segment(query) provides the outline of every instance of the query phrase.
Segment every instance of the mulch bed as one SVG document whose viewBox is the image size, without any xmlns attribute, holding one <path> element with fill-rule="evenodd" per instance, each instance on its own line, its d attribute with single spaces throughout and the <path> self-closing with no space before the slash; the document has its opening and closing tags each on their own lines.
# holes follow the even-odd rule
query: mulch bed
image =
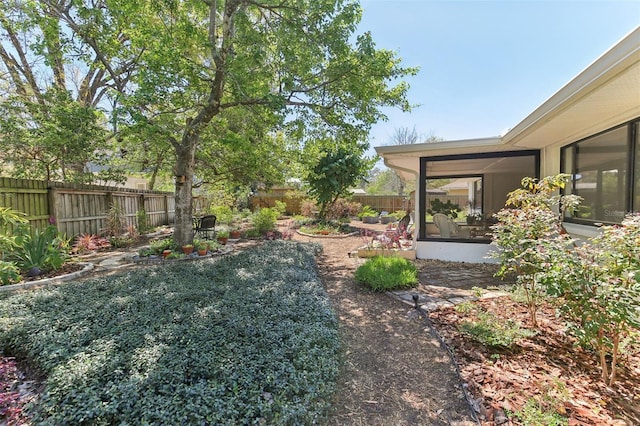
<svg viewBox="0 0 640 426">
<path fill-rule="evenodd" d="M 561 413 L 569 419 L 569 425 L 640 425 L 640 348 L 634 346 L 626 353 L 621 361 L 616 381 L 609 387 L 602 382 L 596 354 L 577 346 L 574 339 L 568 335 L 552 307 L 544 305 L 538 313 L 538 335 L 519 340 L 510 350 L 491 350 L 460 332 L 457 327 L 464 321 L 476 321 L 475 310 L 468 311 L 452 308 L 441 309 L 430 314 L 432 322 L 453 352 L 460 367 L 462 377 L 475 397 L 483 418 L 483 425 L 501 424 L 508 425 L 523 424 L 512 415 L 504 415 L 520 411 L 530 399 L 534 399 L 540 408 Z M 514 302 L 509 296 L 478 301 L 474 304 L 504 321 L 513 320 L 525 326 L 529 320 L 528 313 L 524 306 Z"/>
</svg>

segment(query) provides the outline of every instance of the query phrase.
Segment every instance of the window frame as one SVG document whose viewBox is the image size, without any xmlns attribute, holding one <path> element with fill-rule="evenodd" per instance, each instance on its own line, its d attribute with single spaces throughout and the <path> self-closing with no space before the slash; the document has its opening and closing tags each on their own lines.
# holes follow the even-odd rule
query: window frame
<svg viewBox="0 0 640 426">
<path fill-rule="evenodd" d="M 560 172 L 570 175 L 571 194 L 575 194 L 576 188 L 576 166 L 579 153 L 579 144 L 587 142 L 605 134 L 626 127 L 626 145 L 627 151 L 626 166 L 625 215 L 634 212 L 640 212 L 640 206 L 634 206 L 636 194 L 636 181 L 640 180 L 640 176 L 634 176 L 640 170 L 640 166 L 636 164 L 636 160 L 639 156 L 640 150 L 639 134 L 640 130 L 640 116 L 624 123 L 617 125 L 571 143 L 560 147 Z M 619 222 L 610 221 L 606 221 L 602 218 L 597 218 L 591 219 L 574 217 L 566 214 L 563 219 L 565 222 L 583 225 L 598 226 L 601 224 L 619 224 Z M 570 164 L 571 170 L 566 170 L 568 159 L 567 154 L 571 152 Z M 563 189 L 561 193 L 565 195 L 569 192 Z"/>
<path fill-rule="evenodd" d="M 485 211 L 485 194 L 486 186 L 484 181 L 485 177 L 484 173 L 470 170 L 468 173 L 458 173 L 449 175 L 427 176 L 427 166 L 429 162 L 464 160 L 499 158 L 528 157 L 532 155 L 534 162 L 535 178 L 539 179 L 540 175 L 541 155 L 540 150 L 536 149 L 529 149 L 525 150 L 496 151 L 477 153 L 456 154 L 432 156 L 420 157 L 420 174 L 418 202 L 420 207 L 419 212 L 419 233 L 417 237 L 417 241 L 432 241 L 455 242 L 487 244 L 491 243 L 491 239 L 469 238 L 447 238 L 427 236 L 426 231 L 426 184 L 428 179 L 438 179 L 468 177 L 477 177 L 481 176 L 482 184 L 482 210 Z"/>
</svg>

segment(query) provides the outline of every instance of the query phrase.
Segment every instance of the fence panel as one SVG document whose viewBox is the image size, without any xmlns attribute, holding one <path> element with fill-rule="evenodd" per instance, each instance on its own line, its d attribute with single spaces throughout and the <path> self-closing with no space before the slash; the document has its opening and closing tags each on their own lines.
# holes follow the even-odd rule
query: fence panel
<svg viewBox="0 0 640 426">
<path fill-rule="evenodd" d="M 99 234 L 105 230 L 107 214 L 111 203 L 115 202 L 122 210 L 128 226 L 137 226 L 137 212 L 144 207 L 147 214 L 147 225 L 152 226 L 168 225 L 174 222 L 175 201 L 172 193 L 138 190 L 90 185 L 78 185 L 40 181 L 6 178 L 0 177 L 0 207 L 7 207 L 13 210 L 24 213 L 32 226 L 41 229 L 45 228 L 50 222 L 56 223 L 59 232 L 66 234 L 70 238 L 82 233 Z"/>
<path fill-rule="evenodd" d="M 386 195 L 353 195 L 352 200 L 359 203 L 363 206 L 367 205 L 379 212 L 385 211 L 389 213 L 401 210 L 406 210 L 408 205 L 408 197 Z"/>
<path fill-rule="evenodd" d="M 300 214 L 301 210 L 302 197 L 294 196 L 290 196 L 282 194 L 264 194 L 260 195 L 254 196 L 251 199 L 251 209 L 255 211 L 257 208 L 270 208 L 275 207 L 275 203 L 277 200 L 286 204 L 286 213 L 291 214 Z"/>
<path fill-rule="evenodd" d="M 24 213 L 27 219 L 31 225 L 42 229 L 48 225 L 49 215 L 49 211 L 47 189 L 45 182 L 32 180 L 5 178 L 0 178 L 0 207 L 6 207 Z M 9 228 L 9 233 L 13 230 Z"/>
</svg>

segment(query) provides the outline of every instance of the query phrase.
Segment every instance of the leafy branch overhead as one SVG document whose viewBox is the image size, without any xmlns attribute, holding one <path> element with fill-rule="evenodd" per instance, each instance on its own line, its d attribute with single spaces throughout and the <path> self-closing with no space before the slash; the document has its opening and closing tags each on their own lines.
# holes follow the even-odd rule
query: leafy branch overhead
<svg viewBox="0 0 640 426">
<path fill-rule="evenodd" d="M 0 81 L 19 102 L 13 109 L 4 111 L 3 134 L 10 134 L 15 147 L 29 139 L 28 155 L 38 159 L 38 173 L 54 179 L 91 179 L 93 175 L 80 173 L 87 164 L 100 162 L 126 170 L 149 173 L 153 182 L 158 175 L 172 176 L 176 186 L 175 240 L 181 244 L 192 242 L 192 186 L 208 182 L 231 181 L 231 186 L 269 185 L 283 178 L 296 160 L 295 153 L 319 138 L 336 138 L 349 150 L 360 150 L 373 124 L 386 118 L 381 109 L 388 106 L 409 110 L 405 77 L 415 74 L 418 69 L 402 66 L 396 52 L 376 48 L 371 33 L 355 34 L 363 11 L 357 0 L 182 0 L 166 2 L 115 0 L 95 3 L 88 0 L 34 1 L 7 0 L 0 12 Z M 43 99 L 48 107 L 59 101 L 46 102 L 46 94 L 66 92 L 67 121 L 31 113 Z M 29 165 L 22 170 L 34 178 L 35 165 L 26 162 L 21 150 L 13 149 L 1 161 Z M 23 132 L 28 122 L 37 123 L 38 132 Z M 74 123 L 89 123 L 80 133 L 73 133 Z M 69 134 L 75 138 L 72 146 L 61 144 Z M 46 133 L 46 128 L 63 128 L 64 133 Z M 22 110 L 36 118 L 20 115 L 21 105 L 35 105 Z M 54 158 L 40 154 L 57 152 Z M 56 170 L 67 170 L 58 176 Z"/>
</svg>

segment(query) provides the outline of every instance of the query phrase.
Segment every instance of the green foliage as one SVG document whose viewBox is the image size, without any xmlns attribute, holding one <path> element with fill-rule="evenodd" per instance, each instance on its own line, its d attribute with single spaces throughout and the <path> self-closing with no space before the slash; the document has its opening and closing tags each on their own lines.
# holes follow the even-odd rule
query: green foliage
<svg viewBox="0 0 640 426">
<path fill-rule="evenodd" d="M 15 237 L 10 236 L 10 230 L 22 224 L 26 224 L 28 222 L 22 213 L 18 212 L 6 207 L 0 207 L 0 260 L 2 260 L 5 251 L 11 250 L 15 245 Z"/>
<path fill-rule="evenodd" d="M 21 270 L 28 270 L 35 267 L 44 270 L 57 269 L 61 267 L 68 258 L 69 242 L 63 237 L 59 235 L 55 226 L 50 225 L 43 231 L 37 229 L 33 230 L 27 226 L 20 226 L 16 231 L 16 247 L 9 257 Z"/>
<path fill-rule="evenodd" d="M 315 269 L 316 246 L 274 240 L 242 254 L 198 262 L 180 262 L 137 269 L 129 272 L 17 295 L 5 298 L 0 306 L 0 348 L 22 354 L 46 376 L 42 396 L 33 405 L 34 424 L 253 424 L 286 425 L 319 423 L 328 407 L 339 371 L 340 350 L 337 318 Z"/>
<path fill-rule="evenodd" d="M 150 250 L 155 254 L 161 254 L 165 250 L 173 250 L 178 249 L 172 238 L 165 238 L 163 239 L 151 241 L 150 246 Z"/>
<path fill-rule="evenodd" d="M 379 213 L 370 206 L 365 204 L 357 215 L 360 220 L 364 217 L 374 217 L 378 216 Z"/>
<path fill-rule="evenodd" d="M 459 326 L 459 330 L 485 346 L 492 348 L 509 348 L 519 339 L 532 336 L 537 332 L 521 328 L 514 320 L 502 321 L 489 312 L 482 311 L 477 313 L 478 321 L 468 321 L 462 322 Z"/>
<path fill-rule="evenodd" d="M 286 210 L 287 206 L 286 203 L 279 200 L 275 200 L 273 209 L 277 211 L 279 215 L 279 216 L 283 216 L 287 213 Z"/>
<path fill-rule="evenodd" d="M 0 105 L 0 133 L 4 134 L 4 160 L 12 165 L 13 172 L 16 177 L 25 178 L 90 183 L 97 180 L 95 175 L 85 167 L 89 162 L 106 166 L 108 159 L 104 154 L 106 147 L 106 132 L 101 125 L 102 115 L 99 110 L 72 99 L 67 91 L 49 88 L 37 102 L 22 95 L 12 96 Z M 104 178 L 123 182 L 123 177 L 121 172 L 104 167 L 102 174 Z"/>
<path fill-rule="evenodd" d="M 136 213 L 136 217 L 137 231 L 139 234 L 143 234 L 147 232 L 149 229 L 149 227 L 147 223 L 147 217 L 145 209 L 139 209 Z"/>
<path fill-rule="evenodd" d="M 270 231 L 276 230 L 277 219 L 279 215 L 278 211 L 271 208 L 261 208 L 254 213 L 251 217 L 251 221 L 253 228 L 257 231 L 258 235 L 263 235 Z"/>
<path fill-rule="evenodd" d="M 498 223 L 492 227 L 494 241 L 499 249 L 491 254 L 500 261 L 500 269 L 497 275 L 502 277 L 511 273 L 516 274 L 518 284 L 525 293 L 532 326 L 537 327 L 536 311 L 539 301 L 544 295 L 544 290 L 540 287 L 539 274 L 545 271 L 552 256 L 562 259 L 571 247 L 572 243 L 563 230 L 562 223 L 562 216 L 565 209 L 575 207 L 579 199 L 574 196 L 557 196 L 556 191 L 562 188 L 569 177 L 568 175 L 557 175 L 538 180 L 526 177 L 521 180 L 522 187 L 509 193 L 505 208 L 496 213 Z M 553 208 L 559 208 L 560 214 L 556 213 Z"/>
<path fill-rule="evenodd" d="M 569 424 L 568 419 L 557 412 L 551 402 L 547 400 L 540 401 L 534 398 L 530 398 L 520 410 L 513 414 L 525 425 L 536 426 L 565 426 Z M 557 405 L 561 407 L 563 405 Z"/>
<path fill-rule="evenodd" d="M 357 282 L 365 284 L 369 288 L 375 291 L 385 291 L 413 287 L 418 284 L 417 270 L 414 264 L 406 259 L 399 257 L 391 256 L 393 257 L 374 256 L 358 267 L 355 273 L 355 278 Z"/>
<path fill-rule="evenodd" d="M 640 215 L 627 215 L 620 225 L 603 226 L 599 235 L 576 247 L 569 253 L 563 253 L 560 259 L 558 253 L 551 253 L 544 272 L 540 279 L 547 287 L 547 291 L 552 295 L 560 298 L 558 302 L 561 314 L 570 322 L 572 331 L 582 344 L 594 348 L 598 354 L 603 382 L 609 384 L 614 383 L 622 342 L 627 338 L 640 330 L 640 247 Z"/>
<path fill-rule="evenodd" d="M 20 281 L 22 277 L 21 276 L 19 268 L 17 267 L 15 263 L 2 260 L 0 260 L 0 285 L 12 284 Z"/>
<path fill-rule="evenodd" d="M 216 223 L 228 225 L 233 221 L 234 215 L 232 210 L 229 206 L 223 205 L 217 205 L 210 208 L 211 213 L 216 216 Z"/>
<path fill-rule="evenodd" d="M 538 426 L 561 426 L 568 425 L 568 419 L 555 412 L 544 411 L 536 401 L 535 399 L 529 399 L 525 404 L 522 409 L 515 414 L 525 425 Z"/>
<path fill-rule="evenodd" d="M 360 179 L 364 177 L 371 166 L 371 161 L 362 157 L 363 149 L 357 150 L 345 147 L 338 147 L 335 151 L 327 152 L 308 173 L 307 179 L 309 186 L 309 194 L 316 200 L 320 207 L 320 218 L 326 218 L 327 210 L 331 204 L 335 203 L 338 198 L 348 195 L 348 190 L 356 184 Z"/>
<path fill-rule="evenodd" d="M 445 214 L 453 219 L 457 219 L 458 214 L 461 210 L 460 205 L 453 203 L 448 199 L 445 203 L 438 198 L 436 198 L 430 202 L 430 208 L 426 210 L 428 214 L 433 215 L 437 213 Z"/>
</svg>

